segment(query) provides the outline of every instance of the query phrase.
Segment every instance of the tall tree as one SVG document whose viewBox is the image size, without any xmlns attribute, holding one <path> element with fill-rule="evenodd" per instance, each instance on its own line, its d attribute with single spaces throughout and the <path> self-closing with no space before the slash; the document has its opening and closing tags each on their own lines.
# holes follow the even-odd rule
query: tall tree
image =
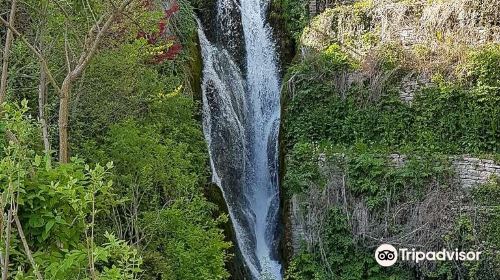
<svg viewBox="0 0 500 280">
<path fill-rule="evenodd" d="M 60 86 L 55 80 L 48 66 L 47 60 L 43 53 L 36 47 L 31 44 L 13 25 L 2 18 L 0 20 L 4 26 L 8 28 L 10 32 L 17 36 L 21 37 L 21 40 L 37 55 L 40 60 L 45 73 L 53 87 L 55 88 L 59 95 L 59 114 L 58 118 L 59 134 L 59 161 L 66 164 L 69 160 L 69 118 L 70 110 L 69 106 L 72 86 L 81 75 L 91 61 L 104 37 L 107 33 L 119 15 L 121 15 L 134 0 L 123 0 L 117 5 L 113 2 L 109 1 L 109 11 L 104 11 L 88 31 L 83 41 L 83 45 L 77 60 L 73 61 L 71 59 L 69 43 L 65 38 L 64 49 L 64 54 L 67 66 L 66 74 Z M 59 2 L 55 1 L 54 2 L 68 21 L 69 16 Z M 66 28 L 71 28 L 68 24 Z"/>
</svg>

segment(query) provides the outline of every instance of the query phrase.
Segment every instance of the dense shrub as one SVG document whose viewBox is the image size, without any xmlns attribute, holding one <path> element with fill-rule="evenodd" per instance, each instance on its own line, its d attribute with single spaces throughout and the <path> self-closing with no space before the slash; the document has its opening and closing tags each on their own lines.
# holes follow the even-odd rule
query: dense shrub
<svg viewBox="0 0 500 280">
<path fill-rule="evenodd" d="M 287 145 L 291 146 L 300 141 L 327 141 L 336 145 L 352 145 L 359 142 L 372 146 L 382 146 L 389 147 L 394 151 L 419 151 L 449 153 L 495 153 L 499 151 L 500 91 L 494 78 L 488 78 L 488 73 L 496 73 L 499 64 L 490 61 L 499 61 L 490 48 L 473 53 L 471 63 L 471 77 L 477 77 L 471 87 L 449 82 L 439 82 L 422 90 L 411 104 L 404 103 L 400 100 L 397 85 L 384 85 L 384 90 L 379 97 L 373 99 L 372 88 L 363 84 L 354 85 L 343 95 L 332 81 L 341 73 L 342 67 L 346 68 L 344 60 L 331 59 L 326 55 L 319 55 L 305 61 L 291 69 L 293 89 L 285 109 L 285 122 Z M 397 61 L 391 55 L 388 63 L 381 63 L 392 69 Z M 485 57 L 484 63 L 478 63 L 477 59 Z"/>
<path fill-rule="evenodd" d="M 299 41 L 302 31 L 307 24 L 308 20 L 308 15 L 307 2 L 299 0 L 272 0 L 272 10 L 279 11 L 279 15 L 275 15 L 278 17 L 284 22 L 286 30 L 285 31 L 297 42 Z"/>
<path fill-rule="evenodd" d="M 108 180 L 113 164 L 109 162 L 105 167 L 97 164 L 92 168 L 81 160 L 74 158 L 72 163 L 60 165 L 53 163 L 49 155 L 39 153 L 33 139 L 41 139 L 33 121 L 26 116 L 28 102 L 24 102 L 22 107 L 7 105 L 3 108 L 6 112 L 1 122 L 4 129 L 0 136 L 4 149 L 0 162 L 0 189 L 2 193 L 0 205 L 10 218 L 16 220 L 12 227 L 5 222 L 5 236 L 10 236 L 10 260 L 12 277 L 16 279 L 35 279 L 35 273 L 40 273 L 51 279 L 87 279 L 91 277 L 98 279 L 136 279 L 141 270 L 142 259 L 134 248 L 124 241 L 118 239 L 112 234 L 103 232 L 100 238 L 94 233 L 96 217 L 109 213 L 110 209 L 120 203 L 112 191 L 113 182 Z"/>
<path fill-rule="evenodd" d="M 61 165 L 53 163 L 54 152 L 40 153 L 43 149 L 39 128 L 30 123 L 25 130 L 15 129 L 19 122 L 11 122 L 12 118 L 22 119 L 27 115 L 38 115 L 37 105 L 40 71 L 39 62 L 22 40 L 15 39 L 10 58 L 8 101 L 28 99 L 33 108 L 15 112 L 7 105 L 7 116 L 0 116 L 0 185 L 3 194 L 0 203 L 6 215 L 11 210 L 8 181 L 20 174 L 17 210 L 35 261 L 44 279 L 227 279 L 229 275 L 225 267 L 229 247 L 220 228 L 228 219 L 203 197 L 204 187 L 208 177 L 208 155 L 194 96 L 198 97 L 200 88 L 201 60 L 197 42 L 197 27 L 192 7 L 187 0 L 176 0 L 164 5 L 159 1 L 132 1 L 126 16 L 117 18 L 96 51 L 82 75 L 77 78 L 71 88 L 69 128 L 71 155 L 75 156 L 72 163 Z M 79 47 L 95 20 L 90 14 L 99 14 L 109 3 L 97 1 L 59 4 L 45 1 L 19 4 L 18 14 L 26 39 L 44 50 L 46 58 L 57 82 L 62 81 L 69 63 L 80 56 Z M 18 279 L 35 279 L 33 266 L 24 251 L 17 231 L 13 229 L 9 275 Z M 57 145 L 59 98 L 49 83 L 45 109 L 52 148 Z M 13 131 L 20 142 L 5 140 Z M 46 46 L 39 46 L 42 35 L 47 37 Z M 110 162 L 105 168 L 100 164 Z M 18 159 L 22 150 L 23 160 Z M 86 164 L 77 158 L 85 158 Z M 47 13 L 39 12 L 44 7 Z"/>
</svg>

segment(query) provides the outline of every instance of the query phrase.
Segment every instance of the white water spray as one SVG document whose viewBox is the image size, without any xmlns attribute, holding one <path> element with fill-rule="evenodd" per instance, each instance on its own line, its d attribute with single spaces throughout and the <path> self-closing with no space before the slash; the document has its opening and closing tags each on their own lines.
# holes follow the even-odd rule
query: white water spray
<svg viewBox="0 0 500 280">
<path fill-rule="evenodd" d="M 233 0 L 217 0 L 217 31 L 219 36 L 223 36 L 225 44 L 209 42 L 200 26 L 199 33 L 204 63 L 203 78 L 203 118 L 204 132 L 209 148 L 213 179 L 222 189 L 236 233 L 237 242 L 245 262 L 254 279 L 282 279 L 281 266 L 277 259 L 279 194 L 278 189 L 278 134 L 280 107 L 280 85 L 275 46 L 272 40 L 271 30 L 266 21 L 266 16 L 269 0 L 241 0 L 241 4 Z M 236 58 L 231 56 L 230 52 L 237 48 L 237 44 L 244 44 L 245 57 L 241 68 L 236 62 Z M 241 17 L 241 23 L 234 20 L 235 10 Z M 240 23 L 244 34 L 236 34 Z"/>
</svg>

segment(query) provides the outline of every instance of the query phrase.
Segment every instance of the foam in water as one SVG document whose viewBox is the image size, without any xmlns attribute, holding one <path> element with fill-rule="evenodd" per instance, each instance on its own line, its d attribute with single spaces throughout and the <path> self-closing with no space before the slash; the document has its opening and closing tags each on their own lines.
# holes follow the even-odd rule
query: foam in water
<svg viewBox="0 0 500 280">
<path fill-rule="evenodd" d="M 247 266 L 255 279 L 282 279 L 281 266 L 277 259 L 277 241 L 279 200 L 277 171 L 278 153 L 278 135 L 280 104 L 280 84 L 275 47 L 271 35 L 271 30 L 266 21 L 266 11 L 269 4 L 268 0 L 242 0 L 239 4 L 233 0 L 218 0 L 217 31 L 229 44 L 219 44 L 209 42 L 200 26 L 199 33 L 204 63 L 203 94 L 203 122 L 205 138 L 208 144 L 213 175 L 213 181 L 221 187 L 229 209 L 231 219 L 235 228 L 238 245 Z M 229 49 L 238 44 L 244 44 L 245 57 L 243 68 L 235 62 L 235 58 L 230 55 Z M 243 35 L 239 38 L 233 17 L 235 11 L 240 12 Z"/>
</svg>

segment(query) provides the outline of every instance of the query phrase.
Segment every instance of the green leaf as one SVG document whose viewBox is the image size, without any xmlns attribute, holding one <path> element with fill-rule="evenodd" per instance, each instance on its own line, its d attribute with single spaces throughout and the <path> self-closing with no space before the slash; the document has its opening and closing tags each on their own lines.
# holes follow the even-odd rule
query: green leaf
<svg viewBox="0 0 500 280">
<path fill-rule="evenodd" d="M 42 159 L 42 157 L 38 155 L 36 155 L 34 159 L 34 166 L 36 166 L 36 167 L 40 166 Z"/>
<path fill-rule="evenodd" d="M 49 232 L 52 228 L 54 225 L 56 221 L 54 220 L 50 220 L 46 223 L 45 228 L 45 233 L 49 233 Z"/>
</svg>

